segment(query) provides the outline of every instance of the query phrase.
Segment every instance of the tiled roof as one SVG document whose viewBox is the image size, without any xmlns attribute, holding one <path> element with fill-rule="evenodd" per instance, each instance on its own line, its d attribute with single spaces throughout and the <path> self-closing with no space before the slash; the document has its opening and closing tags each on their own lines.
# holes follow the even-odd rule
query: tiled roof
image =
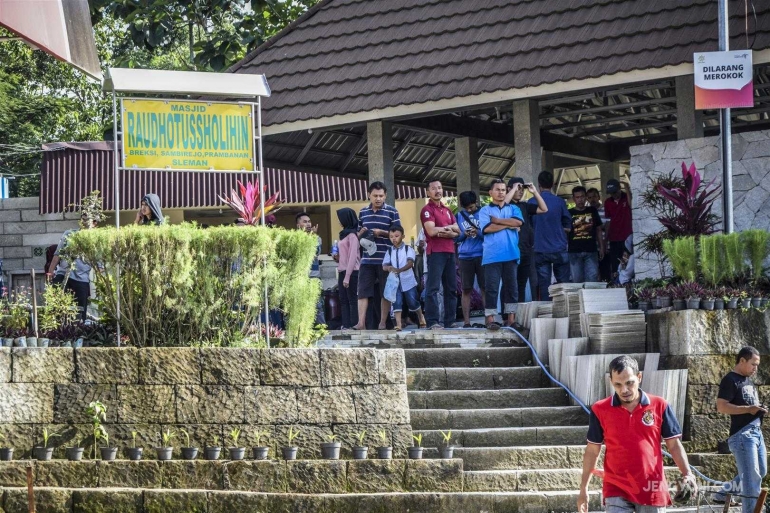
<svg viewBox="0 0 770 513">
<path fill-rule="evenodd" d="M 591 78 L 692 62 L 692 52 L 718 50 L 717 1 L 711 0 L 323 0 L 309 12 L 232 68 L 235 73 L 266 73 L 274 95 L 263 103 L 263 122 L 266 126 L 422 103 Z M 770 47 L 770 28 L 765 20 L 770 11 L 768 2 L 755 2 L 759 24 L 748 23 L 754 50 Z M 744 1 L 730 1 L 731 49 L 745 48 Z"/>
</svg>

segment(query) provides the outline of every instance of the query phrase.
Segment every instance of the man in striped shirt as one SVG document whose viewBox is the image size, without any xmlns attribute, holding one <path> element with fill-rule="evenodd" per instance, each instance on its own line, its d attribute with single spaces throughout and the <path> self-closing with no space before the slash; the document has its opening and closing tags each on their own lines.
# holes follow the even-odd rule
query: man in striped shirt
<svg viewBox="0 0 770 513">
<path fill-rule="evenodd" d="M 370 298 L 380 301 L 380 313 L 378 321 L 378 329 L 385 329 L 391 305 L 383 297 L 383 293 L 388 274 L 382 268 L 383 259 L 390 246 L 389 238 L 389 230 L 392 224 L 400 224 L 400 217 L 396 209 L 385 202 L 387 190 L 385 184 L 379 181 L 371 182 L 368 189 L 369 193 L 370 204 L 359 211 L 359 239 L 366 238 L 372 236 L 376 246 L 376 250 L 373 254 L 363 253 L 359 270 L 358 297 L 359 322 L 353 329 L 361 330 L 366 329 L 366 316 Z"/>
</svg>

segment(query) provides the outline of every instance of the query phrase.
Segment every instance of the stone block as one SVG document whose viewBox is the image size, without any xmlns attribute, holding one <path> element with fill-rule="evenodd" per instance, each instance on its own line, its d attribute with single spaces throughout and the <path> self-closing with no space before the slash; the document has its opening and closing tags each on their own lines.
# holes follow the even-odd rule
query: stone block
<svg viewBox="0 0 770 513">
<path fill-rule="evenodd" d="M 84 348 L 76 350 L 77 377 L 79 383 L 91 383 L 120 384 L 125 385 L 139 383 L 138 360 L 139 349 L 135 348 Z"/>
<path fill-rule="evenodd" d="M 207 513 L 208 509 L 208 505 L 207 492 L 194 490 L 144 490 L 144 513 L 167 513 L 171 512 L 188 513 Z"/>
<path fill-rule="evenodd" d="M 317 494 L 332 493 L 347 493 L 346 461 L 320 460 L 287 461 L 287 485 L 289 493 Z"/>
<path fill-rule="evenodd" d="M 175 460 L 162 462 L 163 488 L 180 489 L 189 489 L 222 490 L 224 485 L 224 473 L 220 462 L 200 460 L 186 461 Z"/>
<path fill-rule="evenodd" d="M 126 458 L 125 448 L 132 447 L 134 442 L 132 432 L 136 432 L 136 447 L 142 447 L 144 450 L 143 457 L 146 459 L 154 459 L 156 456 L 154 448 L 161 444 L 161 432 L 167 427 L 159 424 L 114 424 L 105 426 L 110 436 L 110 441 L 112 446 L 120 447 L 118 458 Z M 175 456 L 179 456 L 180 452 L 179 450 Z"/>
<path fill-rule="evenodd" d="M 46 232 L 51 233 L 63 233 L 68 230 L 73 229 L 79 229 L 79 221 L 71 220 L 56 220 L 54 221 L 49 221 L 45 222 L 45 228 Z"/>
<path fill-rule="evenodd" d="M 21 235 L 22 239 L 22 243 L 18 245 L 37 247 L 45 247 L 59 243 L 63 232 L 51 233 L 27 234 Z"/>
<path fill-rule="evenodd" d="M 143 513 L 143 496 L 141 490 L 96 490 L 90 489 L 88 490 L 75 490 L 73 493 L 73 513 Z"/>
<path fill-rule="evenodd" d="M 24 259 L 4 259 L 3 265 L 4 271 L 8 272 L 9 271 L 16 271 L 24 269 Z"/>
<path fill-rule="evenodd" d="M 174 458 L 181 458 L 181 447 L 186 446 L 187 442 L 182 429 L 186 430 L 190 439 L 190 446 L 199 448 L 199 458 L 203 458 L 203 448 L 206 446 L 214 446 L 214 437 L 216 437 L 221 445 L 227 445 L 226 441 L 229 433 L 233 426 L 225 426 L 218 424 L 177 424 L 172 429 L 176 430 L 177 436 L 174 441 Z M 251 426 L 238 425 L 245 431 L 241 436 L 241 440 L 247 440 L 246 435 Z M 156 438 L 156 446 L 159 439 L 159 434 Z M 163 430 L 169 426 L 164 426 Z M 221 455 L 226 458 L 226 454 Z"/>
<path fill-rule="evenodd" d="M 446 460 L 440 459 L 424 459 L 422 460 L 406 460 L 405 489 L 410 492 L 462 492 L 463 482 L 463 459 Z"/>
<path fill-rule="evenodd" d="M 119 402 L 118 409 L 118 420 L 122 423 L 172 423 L 176 422 L 174 387 L 163 385 L 119 385 L 117 389 Z"/>
<path fill-rule="evenodd" d="M 296 392 L 293 387 L 269 386 L 245 387 L 245 408 L 246 422 L 254 424 L 292 424 L 298 422 L 299 418 Z"/>
<path fill-rule="evenodd" d="M 551 511 L 548 506 L 548 500 L 544 494 L 540 493 L 520 494 L 498 494 L 494 500 L 494 509 L 495 513 L 531 513 Z M 573 503 L 577 498 L 573 496 Z M 594 510 L 602 509 L 601 506 Z"/>
<path fill-rule="evenodd" d="M 262 350 L 261 383 L 267 385 L 321 386 L 320 371 L 320 360 L 319 351 L 314 349 L 272 349 Z"/>
<path fill-rule="evenodd" d="M 0 223 L 6 223 L 4 222 L 14 223 L 19 223 L 22 219 L 22 213 L 16 209 L 16 211 L 12 210 L 5 210 L 0 212 Z M 37 214 L 33 211 L 26 211 L 28 212 Z"/>
<path fill-rule="evenodd" d="M 22 242 L 23 240 L 21 235 L 0 235 L 0 246 L 5 247 L 15 247 L 22 246 Z"/>
<path fill-rule="evenodd" d="M 15 234 L 43 234 L 47 232 L 45 222 L 26 222 L 22 223 L 18 222 L 14 222 L 10 223 L 4 223 L 4 230 L 6 234 L 14 235 Z"/>
<path fill-rule="evenodd" d="M 26 487 L 26 468 L 29 466 L 35 466 L 33 462 L 29 461 L 13 460 L 13 461 L 0 463 L 0 487 Z"/>
<path fill-rule="evenodd" d="M 216 385 L 260 385 L 260 372 L 261 350 L 246 348 L 201 348 L 202 383 Z"/>
<path fill-rule="evenodd" d="M 321 383 L 324 387 L 330 386 L 374 384 L 379 383 L 378 366 L 375 349 L 320 349 Z"/>
<path fill-rule="evenodd" d="M 401 424 L 403 425 L 386 426 L 390 430 L 394 457 L 399 458 L 406 458 L 408 455 L 408 447 L 413 446 L 412 429 L 410 424 Z"/>
<path fill-rule="evenodd" d="M 7 210 L 14 210 L 37 209 L 39 208 L 40 201 L 39 197 L 19 197 L 15 198 L 7 198 L 0 200 L 0 208 Z"/>
<path fill-rule="evenodd" d="M 404 352 L 402 349 L 383 349 L 376 352 L 378 365 L 379 379 L 380 384 L 406 384 L 406 368 Z"/>
<path fill-rule="evenodd" d="M 150 460 L 132 461 L 123 459 L 110 462 L 98 461 L 99 487 L 104 488 L 109 487 L 140 488 L 144 489 L 161 488 L 163 482 L 161 468 L 161 462 Z"/>
<path fill-rule="evenodd" d="M 730 419 L 723 415 L 689 415 L 689 429 L 691 448 L 692 450 L 702 452 L 717 450 L 718 443 L 727 439 L 729 435 L 729 429 Z M 685 423 L 687 424 L 687 418 Z"/>
<path fill-rule="evenodd" d="M 208 513 L 231 513 L 235 512 L 264 513 L 273 513 L 269 501 L 269 495 L 262 493 L 230 492 L 207 492 L 208 504 Z"/>
<path fill-rule="evenodd" d="M 357 423 L 409 424 L 409 403 L 407 397 L 406 387 L 402 385 L 376 385 L 372 386 L 353 386 L 353 392 Z"/>
<path fill-rule="evenodd" d="M 300 425 L 293 428 L 299 431 L 299 435 L 294 441 L 292 445 L 299 447 L 298 456 L 299 459 L 317 459 L 321 458 L 320 444 L 328 441 L 328 437 L 333 433 L 330 425 Z M 274 445 L 276 449 L 276 453 L 277 457 L 281 457 L 280 451 L 282 447 L 288 446 L 288 431 L 290 426 L 281 426 L 276 428 Z"/>
<path fill-rule="evenodd" d="M 285 493 L 287 489 L 287 467 L 286 462 L 272 461 L 232 461 L 225 464 L 224 488 L 228 490 L 257 491 L 271 493 Z"/>
<path fill-rule="evenodd" d="M 716 412 L 716 401 L 719 389 L 719 385 L 696 385 L 692 384 L 687 386 L 686 397 L 686 402 L 685 411 L 691 414 L 712 414 Z"/>
<path fill-rule="evenodd" d="M 3 255 L 4 257 L 9 259 L 14 258 L 32 258 L 32 248 L 27 246 L 20 247 L 11 247 L 5 248 Z M 0 214 L 2 214 L 1 210 Z"/>
<path fill-rule="evenodd" d="M 200 384 L 201 380 L 201 373 L 199 353 L 198 348 L 142 348 L 139 352 L 139 380 L 141 384 L 170 385 Z"/>
<path fill-rule="evenodd" d="M 35 486 L 40 487 L 81 488 L 94 488 L 98 486 L 97 461 L 87 461 L 73 462 L 65 460 L 53 460 L 45 462 L 38 460 L 35 464 L 36 469 L 35 476 Z"/>
<path fill-rule="evenodd" d="M 72 513 L 73 509 L 73 496 L 72 491 L 68 490 L 48 488 L 43 490 L 39 488 L 34 490 L 34 495 L 37 513 Z M 6 492 L 2 511 L 6 513 L 28 513 L 28 493 L 26 489 L 8 489 Z"/>
<path fill-rule="evenodd" d="M 731 371 L 735 364 L 735 355 L 694 355 L 692 356 L 672 356 L 661 358 L 660 369 L 688 369 L 688 385 L 718 385 L 726 374 Z M 752 379 L 757 386 L 770 385 L 770 358 L 761 358 L 757 373 Z"/>
<path fill-rule="evenodd" d="M 11 356 L 11 348 L 0 348 L 0 383 L 6 383 L 10 382 L 12 377 Z"/>
<path fill-rule="evenodd" d="M 62 221 L 64 217 L 62 213 L 41 214 L 34 210 L 24 210 L 20 212 L 21 216 L 21 221 L 25 222 L 46 221 Z M 2 215 L 0 215 L 0 220 L 2 220 Z"/>
<path fill-rule="evenodd" d="M 54 389 L 54 423 L 87 423 L 92 420 L 85 411 L 88 406 L 92 401 L 100 401 L 106 406 L 106 423 L 117 423 L 118 402 L 117 385 L 75 384 L 55 384 Z M 43 351 L 52 351 L 52 349 L 43 349 Z"/>
<path fill-rule="evenodd" d="M 19 383 L 72 383 L 74 376 L 75 366 L 73 349 L 69 348 L 14 348 L 12 353 L 13 365 L 13 381 Z"/>
<path fill-rule="evenodd" d="M 403 492 L 406 468 L 406 460 L 375 460 L 352 460 L 347 462 L 347 478 L 350 493 Z"/>
<path fill-rule="evenodd" d="M 176 409 L 177 422 L 198 423 L 223 423 L 227 422 L 240 423 L 245 421 L 244 407 L 245 409 L 244 387 L 225 385 L 190 385 L 190 386 L 177 386 Z"/>
<path fill-rule="evenodd" d="M 50 384 L 26 383 L 8 383 L 0 386 L 0 423 L 51 423 L 53 420 L 54 386 Z"/>
<path fill-rule="evenodd" d="M 321 387 L 297 388 L 297 401 L 299 412 L 299 418 L 304 423 L 314 424 L 335 423 L 356 423 L 356 409 L 353 402 L 353 395 L 351 387 L 341 386 Z"/>
</svg>

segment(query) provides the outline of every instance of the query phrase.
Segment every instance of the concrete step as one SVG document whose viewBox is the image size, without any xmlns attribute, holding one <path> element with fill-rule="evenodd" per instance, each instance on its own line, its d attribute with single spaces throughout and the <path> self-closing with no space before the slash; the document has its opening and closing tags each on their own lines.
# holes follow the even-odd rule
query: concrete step
<svg viewBox="0 0 770 513">
<path fill-rule="evenodd" d="M 530 349 L 526 347 L 490 347 L 488 348 L 440 348 L 418 349 L 404 349 L 407 369 L 444 367 L 455 368 L 465 367 L 469 368 L 486 367 L 513 367 L 532 366 L 534 361 Z"/>
<path fill-rule="evenodd" d="M 550 386 L 550 381 L 539 367 L 512 367 L 506 368 L 498 367 L 456 368 L 417 368 L 407 370 L 407 385 L 409 390 L 482 390 L 505 389 L 537 388 Z"/>
<path fill-rule="evenodd" d="M 458 447 L 496 447 L 568 445 L 585 443 L 587 429 L 587 425 L 583 426 L 526 427 L 456 430 L 452 430 L 452 436 L 451 445 Z M 441 430 L 425 430 L 413 432 L 416 435 L 422 433 L 423 437 L 422 446 L 439 446 L 443 444 L 443 438 Z M 446 429 L 442 430 L 447 433 Z"/>
<path fill-rule="evenodd" d="M 414 430 L 461 429 L 470 429 L 516 427 L 572 426 L 577 425 L 586 425 L 588 421 L 588 415 L 578 406 L 554 406 L 552 407 L 533 407 L 511 408 L 473 409 L 460 410 L 450 409 L 414 409 L 410 411 L 411 425 Z"/>
<path fill-rule="evenodd" d="M 567 395 L 561 388 L 532 388 L 531 389 L 509 390 L 458 390 L 436 391 L 408 391 L 408 397 L 410 409 L 468 409 L 491 408 L 519 408 L 531 405 L 550 406 L 567 406 Z"/>
<path fill-rule="evenodd" d="M 584 445 L 572 445 L 570 446 L 533 446 L 511 447 L 457 447 L 454 452 L 454 457 L 464 459 L 463 467 L 465 471 L 492 470 L 525 470 L 582 468 Z M 426 457 L 430 457 L 434 451 L 426 451 Z"/>
</svg>

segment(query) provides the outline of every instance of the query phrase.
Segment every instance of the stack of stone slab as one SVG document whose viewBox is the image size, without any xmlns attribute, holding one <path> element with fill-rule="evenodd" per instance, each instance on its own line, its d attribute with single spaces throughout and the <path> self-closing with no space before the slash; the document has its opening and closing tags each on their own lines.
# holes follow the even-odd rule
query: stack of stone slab
<svg viewBox="0 0 770 513">
<path fill-rule="evenodd" d="M 591 352 L 595 354 L 618 353 L 641 353 L 645 351 L 646 345 L 646 325 L 644 313 L 638 310 L 629 310 L 626 295 L 625 288 L 599 290 L 584 289 L 579 291 L 580 315 L 580 331 L 582 336 L 590 339 Z"/>
<path fill-rule="evenodd" d="M 553 339 L 548 340 L 549 366 L 549 370 L 552 375 L 570 389 L 573 387 L 574 377 L 570 371 L 569 357 L 574 356 L 587 354 L 588 350 L 589 340 L 586 336 L 579 338 Z"/>
<path fill-rule="evenodd" d="M 517 316 L 521 324 L 527 329 L 531 329 L 531 321 L 535 318 L 552 318 L 552 313 L 553 303 L 544 301 L 533 301 L 528 303 L 521 303 L 518 305 Z"/>
<path fill-rule="evenodd" d="M 569 326 L 569 337 L 582 337 L 580 319 L 581 308 L 580 295 L 580 290 L 585 289 L 601 289 L 606 288 L 606 283 L 585 282 L 587 283 L 565 283 L 550 285 L 549 292 L 553 301 L 553 316 L 558 318 L 567 317 L 570 319 Z"/>
<path fill-rule="evenodd" d="M 554 339 L 564 339 L 568 338 L 569 319 L 565 318 L 532 318 L 529 339 L 536 351 L 539 358 L 544 365 L 549 365 L 549 340 Z"/>
</svg>

